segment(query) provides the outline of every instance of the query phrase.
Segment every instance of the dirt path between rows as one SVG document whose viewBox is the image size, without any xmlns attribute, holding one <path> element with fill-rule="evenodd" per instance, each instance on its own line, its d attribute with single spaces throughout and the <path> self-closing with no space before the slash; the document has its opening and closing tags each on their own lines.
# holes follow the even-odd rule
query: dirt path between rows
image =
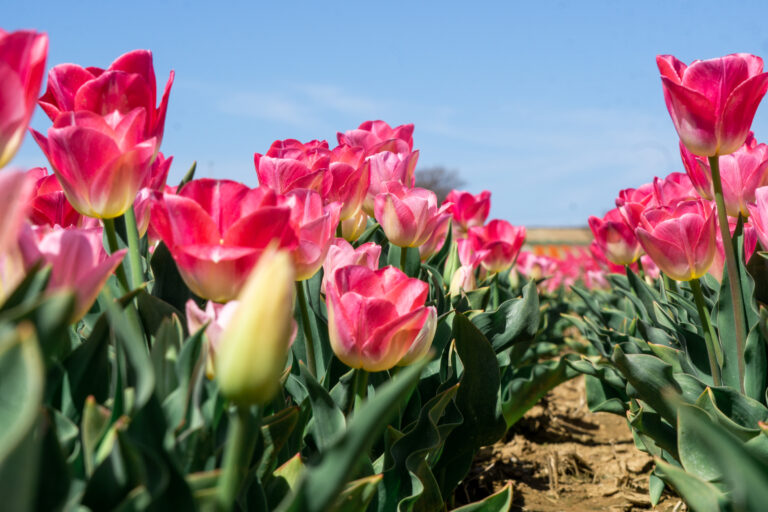
<svg viewBox="0 0 768 512">
<path fill-rule="evenodd" d="M 653 466 L 652 458 L 635 448 L 630 431 L 624 419 L 614 414 L 589 412 L 585 399 L 583 377 L 563 384 L 551 392 L 510 431 L 506 440 L 478 453 L 473 469 L 456 493 L 457 505 L 480 499 L 502 488 L 508 481 L 512 482 L 514 497 L 513 511 L 553 512 L 558 511 L 621 511 L 652 510 L 648 494 L 648 478 Z M 665 494 L 655 510 L 681 512 L 687 509 L 677 496 Z"/>
</svg>

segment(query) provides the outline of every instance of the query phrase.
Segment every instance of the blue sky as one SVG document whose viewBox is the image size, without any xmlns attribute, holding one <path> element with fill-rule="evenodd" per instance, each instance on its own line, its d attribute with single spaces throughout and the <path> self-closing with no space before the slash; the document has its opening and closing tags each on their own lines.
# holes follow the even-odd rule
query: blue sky
<svg viewBox="0 0 768 512">
<path fill-rule="evenodd" d="M 265 151 L 273 140 L 286 138 L 335 140 L 336 132 L 353 128 L 366 119 L 383 119 L 394 125 L 415 122 L 415 146 L 421 150 L 419 167 L 439 165 L 458 170 L 472 192 L 488 189 L 494 194 L 491 215 L 524 225 L 584 225 L 588 216 L 609 210 L 617 191 L 682 168 L 677 151 L 677 138 L 664 104 L 654 55 L 668 52 L 687 62 L 742 51 L 768 57 L 768 3 L 741 1 L 738 8 L 714 1 L 618 2 L 614 1 L 488 2 L 227 2 L 157 1 L 103 2 L 9 2 L 3 9 L 3 29 L 37 28 L 50 36 L 48 67 L 64 62 L 105 67 L 121 53 L 137 48 L 152 49 L 160 89 L 172 68 L 176 71 L 162 151 L 175 157 L 170 179 L 177 180 L 196 159 L 200 176 L 235 179 L 256 186 L 252 153 Z M 12 165 L 26 167 L 47 164 L 29 136 Z M 753 124 L 758 140 L 768 141 L 768 106 L 762 105 Z M 51 122 L 38 110 L 32 126 L 45 131 Z"/>
</svg>

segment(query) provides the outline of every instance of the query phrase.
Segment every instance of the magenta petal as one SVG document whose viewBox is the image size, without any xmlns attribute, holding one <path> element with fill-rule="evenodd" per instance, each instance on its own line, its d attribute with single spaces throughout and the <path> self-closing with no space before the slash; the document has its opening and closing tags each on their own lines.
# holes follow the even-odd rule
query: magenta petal
<svg viewBox="0 0 768 512">
<path fill-rule="evenodd" d="M 694 154 L 702 156 L 712 156 L 716 154 L 718 149 L 717 145 L 718 141 L 715 134 L 716 122 L 714 107 L 706 97 L 696 91 L 684 87 L 672 81 L 666 77 L 662 77 L 667 107 L 679 136 L 688 149 Z"/>
</svg>

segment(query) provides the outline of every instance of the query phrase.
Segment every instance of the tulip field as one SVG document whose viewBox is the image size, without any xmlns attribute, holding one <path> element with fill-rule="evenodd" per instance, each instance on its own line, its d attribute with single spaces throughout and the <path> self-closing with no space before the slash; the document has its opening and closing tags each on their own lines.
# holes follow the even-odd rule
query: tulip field
<svg viewBox="0 0 768 512">
<path fill-rule="evenodd" d="M 768 501 L 768 147 L 750 127 L 768 85 L 761 57 L 742 53 L 686 64 L 670 55 L 657 56 L 662 97 L 680 140 L 680 170 L 620 191 L 607 213 L 587 219 L 594 241 L 546 255 L 526 242 L 526 227 L 490 217 L 492 193 L 452 190 L 441 204 L 434 191 L 415 186 L 419 156 L 413 123 L 394 127 L 379 119 L 340 129 L 336 141 L 284 139 L 254 150 L 255 189 L 226 177 L 198 178 L 194 164 L 179 182 L 167 179 L 174 160 L 161 147 L 175 73 L 158 83 L 150 50 L 134 50 L 105 63 L 59 64 L 47 62 L 49 38 L 41 32 L 0 30 L 0 494 L 3 510 L 171 510 L 355 512 L 539 510 L 519 496 L 515 470 L 480 491 L 468 491 L 489 447 L 506 445 L 540 400 L 574 391 L 593 413 L 614 413 L 634 452 L 649 460 L 643 487 L 649 507 L 666 500 L 695 511 L 761 511 Z M 15 169 L 12 160 L 25 136 L 39 147 L 40 168 Z M 28 128 L 37 106 L 50 122 L 43 131 Z M 500 451 L 499 465 L 513 468 L 517 461 Z M 557 494 L 557 469 L 549 469 L 550 490 Z"/>
</svg>

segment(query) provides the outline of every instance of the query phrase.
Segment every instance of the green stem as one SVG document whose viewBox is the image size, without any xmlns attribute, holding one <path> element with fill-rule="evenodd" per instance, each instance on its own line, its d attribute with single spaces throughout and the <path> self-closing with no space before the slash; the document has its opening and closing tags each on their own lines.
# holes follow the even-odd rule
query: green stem
<svg viewBox="0 0 768 512">
<path fill-rule="evenodd" d="M 368 372 L 361 368 L 356 370 L 355 381 L 355 387 L 354 410 L 358 410 L 367 397 Z"/>
<path fill-rule="evenodd" d="M 308 307 L 305 291 L 304 290 L 303 281 L 296 281 L 295 283 L 300 311 L 305 342 L 305 348 L 307 360 L 307 365 L 310 372 L 313 377 L 317 377 L 317 372 L 315 351 L 309 318 Z"/>
<path fill-rule="evenodd" d="M 731 299 L 734 311 L 734 326 L 736 342 L 737 360 L 739 376 L 739 385 L 741 393 L 745 393 L 744 382 L 745 368 L 744 353 L 746 334 L 746 329 L 740 279 L 736 257 L 734 252 L 724 200 L 721 178 L 719 168 L 719 156 L 708 157 L 712 174 L 718 220 L 724 249 Z"/>
<path fill-rule="evenodd" d="M 721 386 L 720 363 L 722 360 L 722 353 L 719 347 L 719 340 L 712 324 L 707 306 L 701 288 L 699 279 L 692 279 L 690 284 L 701 322 L 704 329 L 704 335 L 707 352 L 714 385 Z"/>
<path fill-rule="evenodd" d="M 236 413 L 231 419 L 228 431 L 226 446 L 221 475 L 218 486 L 216 500 L 216 510 L 220 512 L 227 512 L 231 511 L 237 498 L 244 478 L 247 473 L 256 440 L 251 425 L 252 420 L 248 406 L 236 406 Z"/>
<path fill-rule="evenodd" d="M 645 274 L 643 266 L 641 260 L 641 258 L 638 258 L 636 264 L 637 262 L 638 268 L 638 273 L 641 279 L 644 280 L 645 280 Z"/>
<path fill-rule="evenodd" d="M 407 273 L 406 270 L 406 264 L 407 260 L 408 248 L 406 247 L 400 247 L 400 268 L 402 271 Z"/>
<path fill-rule="evenodd" d="M 139 242 L 139 238 L 134 210 L 131 206 L 124 214 L 129 252 L 129 266 L 131 274 L 132 289 L 135 289 L 142 285 L 145 281 L 141 260 Z"/>
<path fill-rule="evenodd" d="M 114 219 L 102 219 L 107 239 L 109 253 L 112 254 L 119 250 L 119 246 L 116 232 Z M 123 264 L 122 263 L 116 267 L 115 274 L 124 291 L 127 292 L 132 288 L 130 288 Z"/>
<path fill-rule="evenodd" d="M 498 283 L 498 273 L 495 273 L 492 278 L 490 285 L 491 301 L 491 309 L 494 310 L 498 309 L 500 301 Z"/>
</svg>

